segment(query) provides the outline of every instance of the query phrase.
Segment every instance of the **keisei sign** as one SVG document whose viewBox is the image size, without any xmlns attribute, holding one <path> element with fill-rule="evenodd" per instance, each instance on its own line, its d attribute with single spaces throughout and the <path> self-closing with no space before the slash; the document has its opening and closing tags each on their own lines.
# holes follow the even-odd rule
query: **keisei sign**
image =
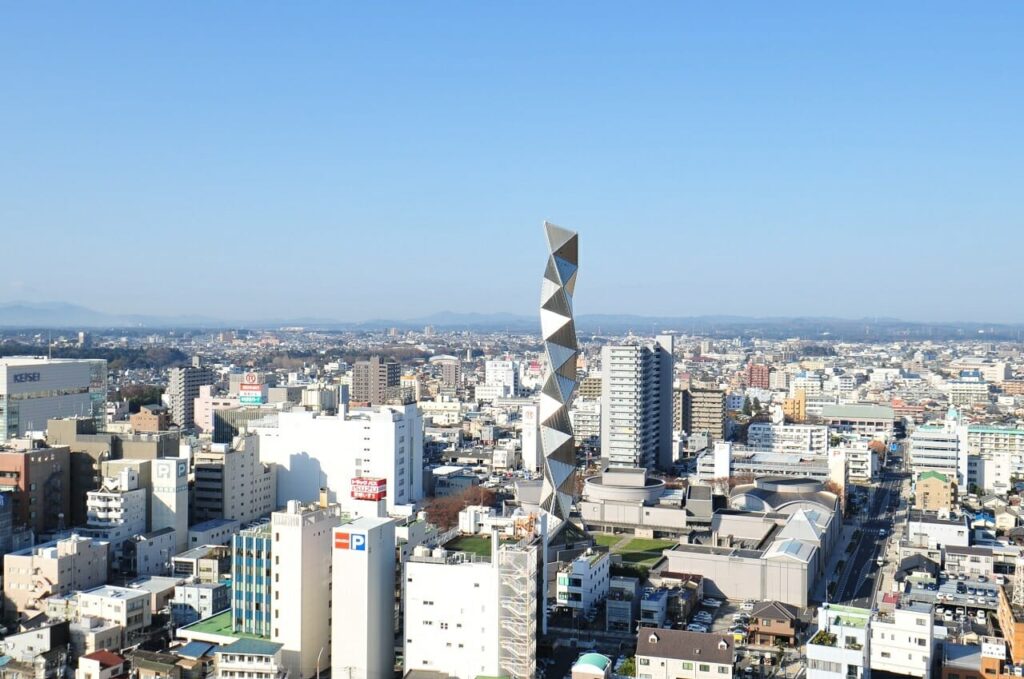
<svg viewBox="0 0 1024 679">
<path fill-rule="evenodd" d="M 13 375 L 12 380 L 15 383 L 27 383 L 40 381 L 42 375 L 38 372 L 27 372 L 25 373 L 18 373 Z"/>
<path fill-rule="evenodd" d="M 354 477 L 351 483 L 351 496 L 353 499 L 377 501 L 386 498 L 386 479 L 378 477 Z"/>
<path fill-rule="evenodd" d="M 366 551 L 366 536 L 358 533 L 339 532 L 335 533 L 334 544 L 335 549 L 361 551 Z"/>
</svg>

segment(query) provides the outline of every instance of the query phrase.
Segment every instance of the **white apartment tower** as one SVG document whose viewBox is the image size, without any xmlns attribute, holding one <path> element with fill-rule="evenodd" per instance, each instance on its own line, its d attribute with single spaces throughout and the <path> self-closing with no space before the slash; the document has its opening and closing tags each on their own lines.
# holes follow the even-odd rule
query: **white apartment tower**
<svg viewBox="0 0 1024 679">
<path fill-rule="evenodd" d="M 488 360 L 485 364 L 485 386 L 499 388 L 501 397 L 513 397 L 518 395 L 521 390 L 520 384 L 519 363 L 511 360 Z"/>
<path fill-rule="evenodd" d="M 375 477 L 387 479 L 387 506 L 390 513 L 396 506 L 411 504 L 422 498 L 423 440 L 422 418 L 416 406 L 411 404 L 402 406 L 379 406 L 349 409 L 343 404 L 336 416 L 324 416 L 304 411 L 281 412 L 276 427 L 259 427 L 254 430 L 258 436 L 260 461 L 277 464 L 277 494 L 279 506 L 292 499 L 309 502 L 319 499 L 320 488 L 328 488 L 331 501 L 340 502 L 347 511 L 352 480 L 358 477 Z"/>
<path fill-rule="evenodd" d="M 305 679 L 330 666 L 332 605 L 331 586 L 332 549 L 335 529 L 342 521 L 339 505 L 301 505 L 297 500 L 288 501 L 286 509 L 272 514 L 270 531 L 272 535 L 272 603 L 271 641 L 283 644 L 282 660 L 293 679 Z M 340 609 L 339 616 L 347 615 L 346 609 Z"/>
<path fill-rule="evenodd" d="M 79 531 L 83 534 L 108 541 L 115 556 L 115 562 L 118 562 L 124 542 L 133 536 L 147 532 L 147 490 L 140 487 L 138 471 L 132 469 L 124 469 L 115 477 L 106 477 L 98 490 L 88 492 L 86 501 L 87 519 L 87 526 Z"/>
<path fill-rule="evenodd" d="M 660 334 L 654 343 L 630 345 L 609 345 L 602 348 L 601 446 L 602 457 L 614 466 L 653 468 L 667 468 L 672 464 L 673 386 L 673 336 Z"/>
<path fill-rule="evenodd" d="M 388 518 L 362 517 L 334 528 L 332 541 L 331 640 L 331 665 L 333 675 L 354 679 L 391 679 L 394 673 L 395 571 L 396 564 L 395 523 Z"/>
</svg>

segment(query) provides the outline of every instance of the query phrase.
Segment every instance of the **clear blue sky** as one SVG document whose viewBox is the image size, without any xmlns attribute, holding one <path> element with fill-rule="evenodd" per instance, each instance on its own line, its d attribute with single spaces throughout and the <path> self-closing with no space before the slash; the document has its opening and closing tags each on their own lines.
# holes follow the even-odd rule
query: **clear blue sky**
<svg viewBox="0 0 1024 679">
<path fill-rule="evenodd" d="M 582 232 L 578 313 L 888 316 L 929 320 L 1024 321 L 1020 296 L 1024 227 L 1024 17 L 1023 3 L 701 3 L 545 2 L 273 3 L 249 2 L 5 3 L 0 12 L 0 300 L 61 300 L 113 312 L 197 313 L 232 318 L 311 315 L 348 320 L 413 317 L 441 310 L 534 312 L 545 255 L 541 223 L 545 218 Z"/>
</svg>

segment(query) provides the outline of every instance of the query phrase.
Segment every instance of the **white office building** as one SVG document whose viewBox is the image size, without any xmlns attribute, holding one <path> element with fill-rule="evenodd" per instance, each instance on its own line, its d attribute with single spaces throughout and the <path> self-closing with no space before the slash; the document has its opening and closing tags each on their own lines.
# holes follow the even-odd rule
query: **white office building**
<svg viewBox="0 0 1024 679">
<path fill-rule="evenodd" d="M 559 606 L 575 609 L 584 613 L 588 612 L 607 597 L 610 585 L 610 558 L 608 553 L 589 549 L 560 568 L 556 579 L 556 601 Z"/>
<path fill-rule="evenodd" d="M 342 521 L 339 506 L 302 505 L 293 499 L 287 503 L 286 509 L 272 514 L 271 524 L 273 565 L 272 602 L 271 640 L 282 644 L 282 662 L 294 679 L 305 679 L 315 676 L 318 671 L 330 666 L 332 607 L 331 573 L 334 530 Z M 347 614 L 346 608 L 336 611 L 339 619 Z"/>
<path fill-rule="evenodd" d="M 43 357 L 12 356 L 0 358 L 0 441 L 23 436 L 28 432 L 45 430 L 49 418 L 92 417 L 98 429 L 104 429 L 106 420 L 107 374 L 107 361 L 100 359 L 54 359 Z"/>
<path fill-rule="evenodd" d="M 196 521 L 201 522 L 219 519 L 234 520 L 244 524 L 264 517 L 276 508 L 284 505 L 285 500 L 278 501 L 276 465 L 260 461 L 259 439 L 254 435 L 247 435 L 234 449 L 227 444 L 209 444 L 194 453 L 194 516 Z"/>
<path fill-rule="evenodd" d="M 437 672 L 459 679 L 475 679 L 480 676 L 501 676 L 527 679 L 536 675 L 538 546 L 523 544 L 498 547 L 497 535 L 492 533 L 492 552 L 490 558 L 418 547 L 406 563 L 404 571 L 405 637 L 404 648 L 405 672 L 416 670 Z"/>
<path fill-rule="evenodd" d="M 423 431 L 422 420 L 415 405 L 374 407 L 349 409 L 343 404 L 338 415 L 325 416 L 303 411 L 281 412 L 277 426 L 258 427 L 253 430 L 258 435 L 260 461 L 278 465 L 277 496 L 279 505 L 293 499 L 308 502 L 317 500 L 322 486 L 330 490 L 330 500 L 339 502 L 348 510 L 352 480 L 358 477 L 375 477 L 387 479 L 387 509 L 392 512 L 396 506 L 412 504 L 422 498 L 423 478 Z"/>
<path fill-rule="evenodd" d="M 930 677 L 934 638 L 933 621 L 933 606 L 921 603 L 911 603 L 890 611 L 878 611 L 870 621 L 870 666 L 873 671 L 882 671 L 905 676 L 919 677 L 926 679 Z"/>
<path fill-rule="evenodd" d="M 151 623 L 152 614 L 151 595 L 148 591 L 108 585 L 78 593 L 78 617 L 99 619 L 120 626 L 122 631 L 121 647 L 124 647 L 140 641 L 140 636 Z"/>
<path fill-rule="evenodd" d="M 986 382 L 972 381 L 953 381 L 947 384 L 949 395 L 949 401 L 951 405 L 955 407 L 970 408 L 976 405 L 981 405 L 989 403 L 990 399 L 989 390 L 989 386 Z"/>
<path fill-rule="evenodd" d="M 395 573 L 396 562 L 394 521 L 385 518 L 361 517 L 337 527 L 333 531 L 332 556 L 332 575 L 331 664 L 334 675 L 354 679 L 391 679 L 394 673 Z"/>
<path fill-rule="evenodd" d="M 828 427 L 820 425 L 786 424 L 767 422 L 753 422 L 748 427 L 747 443 L 749 447 L 758 450 L 779 453 L 809 454 L 824 455 L 828 453 L 829 439 Z"/>
<path fill-rule="evenodd" d="M 956 478 L 959 485 L 963 488 L 968 479 L 968 447 L 967 442 L 968 428 L 963 425 L 956 409 L 950 408 L 944 421 L 934 425 L 923 425 L 911 432 L 909 449 L 911 469 L 915 478 L 921 473 L 927 471 L 936 471 Z"/>
<path fill-rule="evenodd" d="M 521 392 L 518 362 L 510 360 L 488 360 L 485 364 L 485 386 L 497 389 L 496 398 L 505 398 L 517 396 Z"/>
<path fill-rule="evenodd" d="M 601 456 L 614 466 L 668 469 L 673 461 L 672 439 L 673 425 L 673 335 L 659 335 L 655 343 L 630 345 L 607 345 L 602 348 Z"/>
<path fill-rule="evenodd" d="M 811 636 L 806 646 L 807 666 L 807 679 L 859 679 L 870 675 L 870 632 L 871 610 L 834 604 L 824 604 L 818 609 L 817 629 Z"/>
</svg>

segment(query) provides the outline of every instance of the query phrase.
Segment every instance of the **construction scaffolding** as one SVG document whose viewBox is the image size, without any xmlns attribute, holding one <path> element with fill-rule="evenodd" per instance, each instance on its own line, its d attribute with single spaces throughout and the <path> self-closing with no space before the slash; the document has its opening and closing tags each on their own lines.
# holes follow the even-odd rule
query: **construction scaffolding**
<svg viewBox="0 0 1024 679">
<path fill-rule="evenodd" d="M 499 628 L 500 632 L 499 651 L 499 663 L 504 676 L 525 679 L 534 678 L 536 671 L 536 650 L 538 607 L 538 574 L 539 546 L 536 541 L 528 538 L 515 545 L 505 545 L 498 551 L 499 581 Z"/>
</svg>

